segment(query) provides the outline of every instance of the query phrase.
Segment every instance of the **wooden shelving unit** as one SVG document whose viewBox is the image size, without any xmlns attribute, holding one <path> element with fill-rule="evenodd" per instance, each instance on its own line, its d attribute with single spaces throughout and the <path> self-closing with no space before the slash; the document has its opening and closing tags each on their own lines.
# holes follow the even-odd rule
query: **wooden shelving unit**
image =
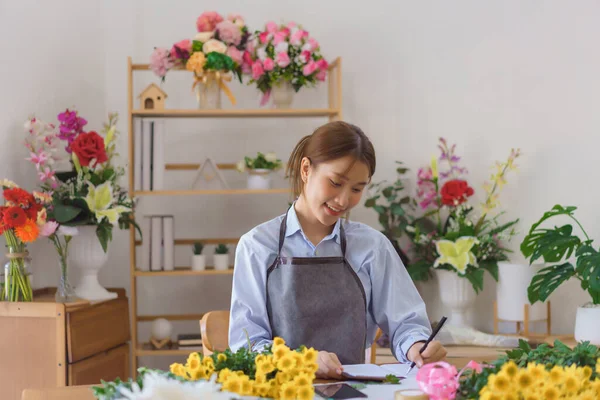
<svg viewBox="0 0 600 400">
<path fill-rule="evenodd" d="M 134 72 L 152 73 L 148 64 L 134 64 L 128 56 L 128 125 L 129 193 L 129 197 L 152 196 L 191 196 L 214 195 L 266 195 L 291 193 L 288 188 L 264 190 L 235 189 L 225 190 L 176 190 L 134 191 L 134 118 L 296 118 L 325 117 L 330 121 L 342 119 L 342 97 L 341 58 L 336 58 L 329 66 L 327 82 L 327 107 L 311 109 L 217 109 L 213 110 L 195 109 L 181 109 L 147 110 L 134 109 L 134 101 L 133 78 Z M 168 356 L 189 354 L 192 350 L 188 349 L 153 349 L 150 344 L 138 340 L 138 323 L 146 323 L 158 318 L 163 318 L 173 321 L 183 321 L 200 320 L 203 314 L 138 315 L 137 280 L 142 277 L 149 278 L 188 276 L 203 276 L 209 278 L 216 275 L 233 275 L 233 265 L 227 270 L 219 270 L 209 267 L 202 271 L 195 271 L 188 267 L 177 267 L 172 271 L 144 271 L 137 269 L 136 253 L 135 248 L 142 243 L 135 238 L 135 227 L 130 227 L 130 262 L 132 318 L 131 337 L 133 350 L 133 359 L 130 363 L 133 377 L 137 376 L 138 357 L 147 356 Z M 220 243 L 233 244 L 238 242 L 238 238 L 183 238 L 175 240 L 175 245 L 190 245 L 200 240 L 207 244 L 216 244 Z M 173 171 L 197 170 L 200 165 L 196 163 L 166 163 L 165 170 Z M 217 164 L 218 169 L 236 169 L 236 164 Z M 180 67 L 181 72 L 191 73 Z"/>
</svg>

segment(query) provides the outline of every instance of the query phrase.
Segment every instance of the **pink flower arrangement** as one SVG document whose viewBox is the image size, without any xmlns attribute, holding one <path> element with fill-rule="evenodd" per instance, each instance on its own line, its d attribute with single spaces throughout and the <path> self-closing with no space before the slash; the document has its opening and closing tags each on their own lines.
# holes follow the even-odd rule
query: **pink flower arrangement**
<svg viewBox="0 0 600 400">
<path fill-rule="evenodd" d="M 242 71 L 249 71 L 251 64 L 245 65 L 244 55 L 250 34 L 243 18 L 237 14 L 231 14 L 226 18 L 214 11 L 208 11 L 201 14 L 197 19 L 196 23 L 197 33 L 193 39 L 183 39 L 173 45 L 170 50 L 163 48 L 155 48 L 150 58 L 150 68 L 163 82 L 170 69 L 183 67 L 194 72 L 198 78 L 208 71 L 233 72 L 241 80 Z"/>
<path fill-rule="evenodd" d="M 264 105 L 269 98 L 272 86 L 276 83 L 282 81 L 290 82 L 295 91 L 305 86 L 313 86 L 319 81 L 325 81 L 329 64 L 320 53 L 320 45 L 314 38 L 310 37 L 309 33 L 300 26 L 293 22 L 286 24 L 278 25 L 273 22 L 268 22 L 263 31 L 257 31 L 249 42 L 243 58 L 246 64 L 250 64 L 249 68 L 245 68 L 243 72 L 251 74 L 251 79 L 248 83 L 256 83 L 259 90 L 264 94 L 261 105 Z"/>
<path fill-rule="evenodd" d="M 430 400 L 451 400 L 455 399 L 458 390 L 460 386 L 460 377 L 466 369 L 470 369 L 478 373 L 482 372 L 484 366 L 474 361 L 470 361 L 460 372 L 453 366 L 445 362 L 438 362 L 424 365 L 417 373 L 416 379 L 422 391 L 429 396 Z"/>
</svg>

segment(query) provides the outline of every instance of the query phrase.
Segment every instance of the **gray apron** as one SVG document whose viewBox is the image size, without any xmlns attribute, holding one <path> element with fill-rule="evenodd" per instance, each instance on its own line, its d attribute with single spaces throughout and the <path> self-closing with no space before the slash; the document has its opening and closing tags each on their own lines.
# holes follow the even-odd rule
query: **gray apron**
<svg viewBox="0 0 600 400">
<path fill-rule="evenodd" d="M 328 351 L 336 354 L 342 364 L 364 364 L 367 328 L 366 327 L 367 316 L 365 291 L 359 278 L 345 258 L 346 248 L 346 239 L 343 227 L 340 220 L 340 229 L 341 257 L 281 257 L 281 250 L 285 239 L 287 212 L 280 226 L 278 256 L 267 271 L 267 310 L 273 337 L 282 337 L 288 346 L 293 349 L 303 345 L 314 348 L 319 351 Z"/>
</svg>

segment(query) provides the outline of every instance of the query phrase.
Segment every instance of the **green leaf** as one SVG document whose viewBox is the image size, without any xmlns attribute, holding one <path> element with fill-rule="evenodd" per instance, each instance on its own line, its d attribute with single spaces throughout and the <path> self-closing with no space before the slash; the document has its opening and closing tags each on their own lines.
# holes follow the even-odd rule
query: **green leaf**
<svg viewBox="0 0 600 400">
<path fill-rule="evenodd" d="M 387 208 L 383 206 L 379 205 L 377 205 L 373 207 L 376 212 L 380 214 L 386 214 Z"/>
<path fill-rule="evenodd" d="M 391 211 L 393 215 L 399 216 L 403 216 L 405 213 L 405 211 L 401 204 L 393 203 L 391 206 Z"/>
<path fill-rule="evenodd" d="M 488 271 L 491 274 L 495 281 L 498 281 L 498 265 L 497 261 L 486 261 L 488 260 L 479 262 L 479 267 L 484 269 Z"/>
<path fill-rule="evenodd" d="M 521 339 L 519 339 L 519 348 L 522 349 L 525 353 L 529 353 L 531 350 L 531 348 L 529 344 L 525 340 Z"/>
<path fill-rule="evenodd" d="M 107 252 L 108 244 L 112 239 L 112 225 L 110 224 L 101 224 L 97 226 L 96 233 L 99 240 L 105 253 Z"/>
<path fill-rule="evenodd" d="M 518 223 L 519 221 L 519 219 L 512 221 L 505 224 L 497 227 L 491 230 L 490 229 L 489 235 L 493 235 L 504 231 L 505 230 Z"/>
<path fill-rule="evenodd" d="M 535 304 L 538 301 L 544 302 L 550 295 L 557 288 L 564 282 L 574 276 L 575 270 L 573 266 L 569 263 L 564 263 L 562 264 L 558 264 L 541 269 L 533 278 L 528 288 L 528 298 L 531 304 Z"/>
<path fill-rule="evenodd" d="M 573 213 L 577 208 L 573 206 L 562 207 L 562 206 L 557 204 L 549 211 L 543 214 L 540 220 L 532 225 L 530 229 L 530 235 L 540 225 L 546 220 L 553 217 L 560 215 L 568 215 L 573 217 Z"/>
<path fill-rule="evenodd" d="M 425 260 L 419 260 L 406 266 L 409 273 L 413 281 L 427 281 L 429 278 L 429 272 L 432 267 L 430 263 Z"/>
<path fill-rule="evenodd" d="M 522 252 L 526 257 L 530 257 L 530 263 L 534 262 L 541 257 L 547 262 L 559 262 L 564 258 L 568 259 L 573 254 L 577 247 L 581 244 L 581 240 L 576 236 L 572 236 L 572 226 L 567 224 L 559 228 L 551 229 L 540 229 L 526 236 L 520 246 Z"/>
<path fill-rule="evenodd" d="M 484 274 L 484 270 L 482 269 L 475 269 L 474 271 L 470 272 L 469 272 L 465 275 L 466 277 L 471 283 L 476 293 L 479 293 L 483 288 Z"/>
<path fill-rule="evenodd" d="M 376 201 L 378 196 L 376 197 L 374 197 L 367 199 L 365 203 L 365 207 L 374 207 L 376 205 Z"/>
<path fill-rule="evenodd" d="M 595 297 L 595 293 L 600 292 L 600 253 L 595 250 L 594 248 L 589 245 L 583 245 L 577 250 L 576 254 L 577 258 L 576 269 L 577 274 L 582 278 L 582 287 L 585 282 L 584 290 L 588 290 L 593 299 Z"/>
<path fill-rule="evenodd" d="M 389 198 L 391 197 L 393 192 L 392 191 L 393 188 L 391 187 L 387 187 L 381 191 L 384 197 Z"/>
<path fill-rule="evenodd" d="M 192 52 L 198 52 L 202 51 L 203 43 L 203 42 L 195 40 L 193 40 L 192 43 Z"/>
<path fill-rule="evenodd" d="M 55 204 L 53 214 L 57 222 L 61 224 L 65 224 L 68 223 L 74 219 L 82 212 L 81 208 L 69 205 L 61 204 Z"/>
</svg>

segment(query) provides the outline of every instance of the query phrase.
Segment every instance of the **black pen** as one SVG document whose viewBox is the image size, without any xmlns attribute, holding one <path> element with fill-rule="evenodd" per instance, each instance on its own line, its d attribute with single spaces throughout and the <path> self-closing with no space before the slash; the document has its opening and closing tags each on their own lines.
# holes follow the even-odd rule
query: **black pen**
<svg viewBox="0 0 600 400">
<path fill-rule="evenodd" d="M 444 316 L 440 321 L 427 340 L 422 347 L 419 352 L 419 354 L 422 354 L 427 347 L 429 343 L 433 340 L 440 330 L 448 318 Z M 417 364 L 413 361 L 411 364 L 409 369 L 406 374 L 410 373 L 410 372 L 414 367 Z"/>
</svg>

